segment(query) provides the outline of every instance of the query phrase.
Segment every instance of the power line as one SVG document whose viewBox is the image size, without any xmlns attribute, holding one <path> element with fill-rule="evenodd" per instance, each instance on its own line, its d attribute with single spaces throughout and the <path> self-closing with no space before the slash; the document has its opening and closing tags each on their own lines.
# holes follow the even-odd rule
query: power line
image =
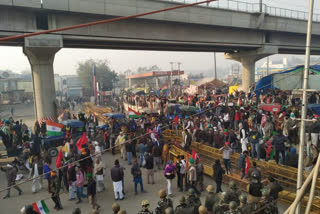
<svg viewBox="0 0 320 214">
<path fill-rule="evenodd" d="M 54 29 L 48 30 L 19 35 L 12 36 L 1 38 L 0 37 L 0 42 L 3 41 L 7 41 L 11 40 L 24 38 L 43 34 L 48 34 L 50 33 L 63 31 L 81 28 L 97 25 L 102 24 L 114 22 L 123 20 L 135 18 L 163 12 L 177 9 L 189 7 L 212 2 L 217 0 L 207 0 L 205 1 L 204 1 L 188 4 L 181 5 L 163 9 L 158 10 L 139 14 L 128 16 L 102 20 L 100 21 L 91 22 L 83 24 L 75 25 L 67 27 Z"/>
<path fill-rule="evenodd" d="M 94 38 L 117 39 L 121 40 L 125 39 L 128 41 L 120 41 L 124 44 L 127 44 L 131 42 L 130 40 L 139 40 L 139 41 L 133 41 L 138 45 L 140 40 L 142 42 L 150 41 L 151 42 L 158 42 L 162 45 L 160 42 L 164 43 L 166 42 L 170 43 L 174 42 L 177 44 L 169 44 L 172 45 L 180 46 L 185 43 L 190 46 L 190 43 L 196 43 L 192 46 L 204 46 L 209 44 L 214 45 L 219 45 L 216 49 L 222 49 L 226 46 L 228 50 L 232 49 L 241 51 L 242 48 L 247 49 L 248 51 L 257 49 L 263 46 L 271 46 L 283 48 L 283 49 L 288 48 L 297 48 L 306 49 L 306 44 L 299 45 L 285 44 L 264 43 L 232 42 L 226 42 L 204 41 L 200 41 L 202 42 L 191 40 L 186 40 L 182 41 L 176 40 L 168 40 L 170 39 L 163 40 L 155 39 L 151 39 L 141 38 L 143 39 L 128 37 L 116 37 L 112 36 L 86 35 L 66 33 L 47 33 L 49 34 L 65 36 L 74 36 L 88 38 Z M 28 34 L 33 32 L 27 31 L 12 31 L 0 30 L 0 32 L 21 33 L 26 33 Z M 101 44 L 95 44 L 89 43 L 85 46 L 93 46 L 93 48 L 101 48 Z M 320 46 L 312 45 L 312 49 L 320 49 Z M 72 48 L 77 46 L 76 44 L 69 47 Z M 228 47 L 231 45 L 235 45 L 237 47 Z M 187 52 L 189 52 L 188 48 L 185 48 Z M 134 46 L 138 49 L 139 45 Z M 211 48 L 208 52 L 212 52 Z M 104 41 L 107 42 L 113 42 L 111 41 Z M 101 43 L 101 40 L 97 41 Z M 3 37 L 4 39 L 8 37 Z M 244 47 L 241 47 L 242 44 Z M 0 42 L 1 40 L 2 38 L 0 38 Z M 91 41 L 94 42 L 96 41 Z M 144 48 L 139 48 L 142 49 Z M 287 53 L 289 52 L 284 52 Z"/>
<path fill-rule="evenodd" d="M 60 169 L 70 166 L 72 164 L 78 163 L 79 162 L 96 156 L 101 154 L 93 154 L 93 155 L 85 157 L 81 159 L 77 160 L 59 168 L 56 168 L 48 172 L 38 176 L 38 178 L 43 177 L 48 174 L 52 172 L 56 172 Z M 10 186 L 6 188 L 1 189 L 0 192 L 0 193 L 9 189 L 15 186 L 19 186 L 20 185 L 28 182 L 33 181 L 33 178 L 28 178 L 28 179 L 24 181 Z M 150 133 L 146 133 L 144 134 L 129 140 L 125 141 L 124 145 L 130 141 L 139 139 L 143 137 L 152 134 Z M 189 117 L 192 117 L 204 113 L 215 108 L 216 107 L 211 107 L 213 108 L 205 109 L 205 110 L 198 113 L 194 114 Z M 116 145 L 114 146 L 104 150 L 101 152 L 102 154 L 115 148 L 120 147 L 120 145 Z M 169 124 L 167 125 L 162 127 L 162 128 L 166 128 L 172 126 Z M 183 120 L 185 120 L 184 118 Z"/>
</svg>

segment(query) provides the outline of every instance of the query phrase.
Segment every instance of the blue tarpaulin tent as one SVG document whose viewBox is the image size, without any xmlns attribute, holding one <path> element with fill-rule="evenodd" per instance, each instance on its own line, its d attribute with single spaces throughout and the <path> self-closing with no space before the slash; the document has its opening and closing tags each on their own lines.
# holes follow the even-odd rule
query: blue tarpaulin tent
<svg viewBox="0 0 320 214">
<path fill-rule="evenodd" d="M 264 93 L 268 89 L 275 89 L 277 88 L 274 83 L 275 83 L 274 81 L 275 75 L 282 75 L 288 73 L 296 72 L 300 72 L 303 71 L 304 66 L 302 65 L 292 68 L 288 69 L 281 72 L 269 75 L 264 77 L 257 82 L 254 91 L 257 96 L 259 96 L 262 89 Z M 316 74 L 320 74 L 320 65 L 314 65 L 309 67 L 312 73 Z"/>
</svg>

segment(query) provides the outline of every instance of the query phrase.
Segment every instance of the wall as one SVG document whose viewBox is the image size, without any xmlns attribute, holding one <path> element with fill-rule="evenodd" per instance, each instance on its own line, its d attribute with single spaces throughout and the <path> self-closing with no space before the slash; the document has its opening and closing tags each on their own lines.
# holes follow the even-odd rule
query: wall
<svg viewBox="0 0 320 214">
<path fill-rule="evenodd" d="M 17 82 L 17 89 L 20 90 L 24 90 L 24 92 L 29 93 L 33 93 L 33 86 L 32 81 L 28 81 L 20 80 Z"/>
</svg>

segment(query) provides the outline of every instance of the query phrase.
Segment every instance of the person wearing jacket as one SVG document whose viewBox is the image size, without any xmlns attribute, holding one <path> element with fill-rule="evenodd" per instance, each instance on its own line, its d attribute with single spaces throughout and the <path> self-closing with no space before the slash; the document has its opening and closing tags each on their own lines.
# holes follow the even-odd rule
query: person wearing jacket
<svg viewBox="0 0 320 214">
<path fill-rule="evenodd" d="M 286 137 L 283 135 L 281 130 L 278 130 L 276 135 L 274 137 L 273 135 L 272 144 L 274 145 L 275 151 L 275 159 L 278 164 L 279 162 L 279 154 L 281 153 L 284 165 L 286 163 L 285 158 L 285 147 Z"/>
<path fill-rule="evenodd" d="M 51 186 L 50 181 L 51 183 L 51 176 L 50 172 L 51 170 L 50 166 L 51 162 L 51 158 L 50 157 L 46 157 L 45 160 L 45 162 L 43 166 L 43 172 L 45 176 L 45 179 L 47 179 L 48 185 L 48 192 L 51 193 L 51 189 L 50 191 Z"/>
<path fill-rule="evenodd" d="M 7 193 L 4 197 L 3 199 L 9 198 L 10 196 L 10 186 L 15 185 L 16 177 L 17 173 L 17 169 L 13 166 L 11 164 L 7 164 L 7 166 L 6 168 L 0 167 L 0 170 L 6 173 L 6 177 L 8 185 L 9 189 L 8 187 Z M 22 190 L 17 186 L 14 186 L 14 187 L 19 193 L 20 196 L 22 194 Z"/>
<path fill-rule="evenodd" d="M 135 158 L 134 163 L 131 169 L 131 175 L 132 173 L 135 188 L 135 192 L 136 196 L 138 194 L 137 189 L 137 185 L 140 184 L 141 192 L 145 192 L 143 186 L 142 173 L 137 160 Z"/>
<path fill-rule="evenodd" d="M 222 183 L 223 174 L 225 174 L 225 169 L 224 171 L 222 167 L 221 166 L 219 158 L 218 160 L 216 160 L 214 165 L 213 168 L 214 173 L 213 176 L 216 183 L 216 193 L 222 192 L 222 191 L 221 187 Z"/>
<path fill-rule="evenodd" d="M 174 165 L 172 160 L 169 160 L 168 163 L 165 168 L 164 175 L 166 177 L 168 185 L 167 187 L 168 191 L 168 195 L 171 196 L 172 194 L 172 181 L 175 177 L 175 169 L 176 169 Z"/>
<path fill-rule="evenodd" d="M 92 174 L 91 173 L 87 173 L 88 182 L 87 191 L 89 203 L 94 211 L 96 209 L 98 210 L 100 207 L 101 206 L 96 203 L 96 181 L 92 178 Z"/>
<path fill-rule="evenodd" d="M 241 170 L 242 174 L 241 177 L 241 181 L 246 175 L 245 171 L 246 169 L 246 162 L 249 157 L 248 156 L 248 151 L 245 151 L 241 154 L 240 154 L 238 162 L 239 167 Z"/>
<path fill-rule="evenodd" d="M 151 153 L 146 153 L 145 157 L 145 161 L 146 161 L 145 167 L 147 170 L 147 178 L 148 184 L 154 184 L 154 166 L 153 157 Z M 151 178 L 151 183 L 150 180 L 150 176 Z"/>
<path fill-rule="evenodd" d="M 87 195 L 83 194 L 84 178 L 84 176 L 82 172 L 78 166 L 75 167 L 76 175 L 76 180 L 77 196 L 78 199 L 77 204 L 78 204 L 82 202 L 82 198 L 87 198 Z"/>
<path fill-rule="evenodd" d="M 51 188 L 50 188 L 52 196 L 51 197 L 55 205 L 54 209 L 59 210 L 63 209 L 61 203 L 60 196 L 59 196 L 61 185 L 59 181 L 59 179 L 56 172 L 54 171 L 52 171 L 51 174 L 51 179 L 50 177 L 51 183 L 50 181 Z"/>
<path fill-rule="evenodd" d="M 123 177 L 124 175 L 123 170 L 120 166 L 120 164 L 118 160 L 115 160 L 114 166 L 111 169 L 111 178 L 113 182 L 113 186 L 114 190 L 115 200 L 118 200 L 120 196 L 120 200 L 122 200 L 124 199 L 123 192 L 123 188 L 122 183 Z"/>
<path fill-rule="evenodd" d="M 310 128 L 309 132 L 311 135 L 311 143 L 317 147 L 318 145 L 320 130 L 320 123 L 318 115 L 316 115 L 316 117 L 312 119 L 313 122 Z"/>
<path fill-rule="evenodd" d="M 68 170 L 67 172 L 68 176 L 69 192 L 69 200 L 75 200 L 76 186 L 76 174 L 75 167 L 74 163 L 72 163 L 68 166 Z"/>
</svg>

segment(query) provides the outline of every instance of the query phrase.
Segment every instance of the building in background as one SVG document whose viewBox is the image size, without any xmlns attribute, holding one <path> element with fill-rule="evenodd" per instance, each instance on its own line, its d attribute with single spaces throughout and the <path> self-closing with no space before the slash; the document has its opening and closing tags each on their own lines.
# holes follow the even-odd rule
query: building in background
<svg viewBox="0 0 320 214">
<path fill-rule="evenodd" d="M 256 68 L 256 76 L 255 74 L 256 81 L 260 80 L 263 77 L 272 74 L 277 73 L 284 70 L 289 68 L 287 57 L 283 57 L 282 62 L 283 63 L 279 63 L 273 64 L 273 61 L 271 60 L 269 60 L 269 65 L 268 67 L 268 62 L 266 58 L 265 60 L 261 66 Z"/>
<path fill-rule="evenodd" d="M 82 97 L 83 95 L 83 90 L 82 83 L 78 75 L 67 75 L 65 76 L 61 76 L 62 80 L 62 92 L 63 96 L 70 98 Z"/>
</svg>

